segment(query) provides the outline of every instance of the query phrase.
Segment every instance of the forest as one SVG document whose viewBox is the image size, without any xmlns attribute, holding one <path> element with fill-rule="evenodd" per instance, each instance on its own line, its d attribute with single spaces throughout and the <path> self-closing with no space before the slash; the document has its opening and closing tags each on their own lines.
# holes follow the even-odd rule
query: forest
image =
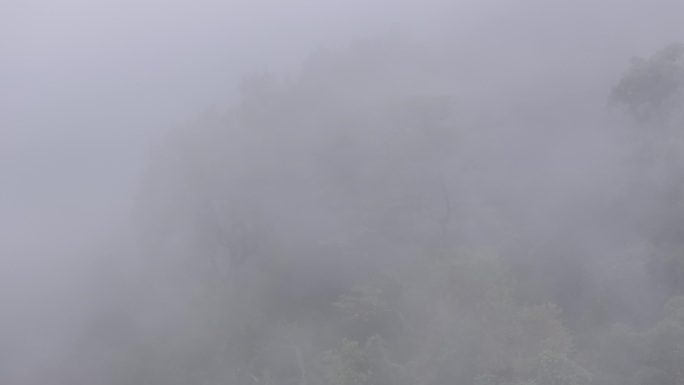
<svg viewBox="0 0 684 385">
<path fill-rule="evenodd" d="M 684 44 L 674 43 L 612 69 L 611 84 L 597 83 L 578 75 L 561 88 L 554 79 L 565 77 L 583 63 L 564 56 L 562 46 L 551 54 L 560 62 L 557 73 L 501 51 L 471 56 L 456 45 L 425 44 L 397 31 L 313 51 L 294 73 L 260 70 L 243 77 L 237 103 L 208 109 L 157 138 L 151 146 L 130 215 L 131 248 L 112 249 L 97 269 L 92 319 L 51 373 L 56 384 L 402 385 L 683 385 L 684 373 Z"/>
</svg>

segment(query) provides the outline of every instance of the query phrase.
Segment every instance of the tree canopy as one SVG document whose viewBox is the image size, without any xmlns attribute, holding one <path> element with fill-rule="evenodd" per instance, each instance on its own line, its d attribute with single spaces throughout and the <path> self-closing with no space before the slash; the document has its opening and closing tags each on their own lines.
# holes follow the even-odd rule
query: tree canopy
<svg viewBox="0 0 684 385">
<path fill-rule="evenodd" d="M 210 111 L 160 139 L 154 148 L 134 212 L 144 273 L 134 279 L 125 297 L 140 307 L 92 326 L 88 341 L 99 340 L 110 354 L 100 360 L 109 375 L 103 384 L 410 385 L 468 384 L 497 385 L 681 384 L 684 344 L 684 240 L 681 152 L 668 153 L 643 137 L 615 158 L 616 168 L 605 168 L 590 189 L 554 165 L 564 162 L 564 143 L 551 142 L 521 122 L 491 122 L 486 108 L 473 108 L 463 96 L 442 52 L 391 36 L 360 41 L 341 51 L 320 49 L 305 61 L 296 77 L 264 72 L 248 75 L 240 85 L 241 102 L 223 111 Z M 643 129 L 668 128 L 672 139 L 681 133 L 684 45 L 672 44 L 648 59 L 635 59 L 609 95 Z M 140 337 L 110 345 L 107 328 L 121 328 Z M 662 161 L 633 162 L 647 151 L 655 151 Z M 88 356 L 87 346 L 75 354 Z"/>
</svg>

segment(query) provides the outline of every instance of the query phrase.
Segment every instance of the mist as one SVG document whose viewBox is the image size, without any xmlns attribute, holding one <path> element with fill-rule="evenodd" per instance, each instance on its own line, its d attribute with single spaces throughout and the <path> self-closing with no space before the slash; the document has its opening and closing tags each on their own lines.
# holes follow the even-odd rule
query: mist
<svg viewBox="0 0 684 385">
<path fill-rule="evenodd" d="M 145 384 L 363 385 L 472 383 L 477 385 L 530 384 L 681 384 L 684 281 L 682 187 L 682 51 L 673 44 L 684 41 L 684 4 L 675 0 L 523 1 L 255 1 L 9 0 L 0 5 L 0 381 L 4 384 Z"/>
</svg>

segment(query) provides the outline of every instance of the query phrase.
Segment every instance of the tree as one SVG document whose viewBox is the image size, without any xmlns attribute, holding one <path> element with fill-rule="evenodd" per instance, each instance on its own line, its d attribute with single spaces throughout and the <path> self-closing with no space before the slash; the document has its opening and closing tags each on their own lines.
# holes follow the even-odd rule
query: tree
<svg viewBox="0 0 684 385">
<path fill-rule="evenodd" d="M 387 357 L 387 352 L 382 345 L 381 339 L 376 335 L 367 340 L 365 344 L 361 345 L 356 341 L 343 340 L 340 346 L 332 350 L 327 351 L 323 359 L 323 364 L 326 368 L 326 377 L 330 385 L 384 385 L 397 384 L 399 379 L 399 366 L 390 362 Z"/>
<path fill-rule="evenodd" d="M 613 87 L 610 98 L 612 103 L 625 109 L 642 130 L 635 137 L 634 145 L 625 163 L 625 172 L 622 180 L 624 192 L 620 196 L 626 206 L 643 208 L 638 219 L 641 232 L 651 246 L 645 258 L 647 269 L 668 295 L 684 294 L 684 242 L 684 209 L 682 205 L 684 194 L 684 95 L 684 44 L 672 43 L 648 58 L 636 58 L 617 84 Z M 639 191 L 638 201 L 626 194 Z"/>
<path fill-rule="evenodd" d="M 362 344 L 380 334 L 388 349 L 389 359 L 402 370 L 403 376 L 409 383 L 468 382 L 476 379 L 483 383 L 502 384 L 554 379 L 555 383 L 587 385 L 589 373 L 569 357 L 573 355 L 570 334 L 558 319 L 560 309 L 550 304 L 527 306 L 516 304 L 512 292 L 512 280 L 496 253 L 490 250 L 462 251 L 449 254 L 447 258 L 432 256 L 393 271 L 372 286 L 361 287 L 342 297 L 338 305 L 352 325 L 347 336 Z"/>
<path fill-rule="evenodd" d="M 682 370 L 684 338 L 684 297 L 677 296 L 670 299 L 664 307 L 664 318 L 647 330 L 640 332 L 624 325 L 616 325 L 611 332 L 603 338 L 602 350 L 597 352 L 598 364 L 597 379 L 607 384 L 647 384 L 678 385 L 684 381 L 684 374 Z"/>
<path fill-rule="evenodd" d="M 681 107 L 684 95 L 684 44 L 674 42 L 647 59 L 639 58 L 634 58 L 629 69 L 624 73 L 619 83 L 613 87 L 611 94 L 611 102 L 626 108 L 627 112 L 639 123 L 646 124 L 667 125 L 674 117 L 681 117 Z"/>
</svg>

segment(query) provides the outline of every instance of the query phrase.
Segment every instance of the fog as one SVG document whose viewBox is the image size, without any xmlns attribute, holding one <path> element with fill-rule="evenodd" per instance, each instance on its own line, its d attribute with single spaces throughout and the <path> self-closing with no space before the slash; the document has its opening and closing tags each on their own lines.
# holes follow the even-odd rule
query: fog
<svg viewBox="0 0 684 385">
<path fill-rule="evenodd" d="M 618 95 L 633 57 L 648 58 L 684 39 L 684 3 L 674 0 L 522 1 L 295 0 L 219 1 L 99 0 L 5 0 L 0 3 L 0 380 L 4 384 L 146 384 L 363 385 L 468 383 L 585 385 L 589 383 L 680 384 L 684 323 L 679 303 L 684 293 L 681 192 L 684 158 L 678 132 L 684 114 L 680 71 L 643 92 L 660 114 L 645 122 L 632 108 L 634 89 Z M 537 334 L 513 327 L 530 323 L 545 330 Z M 346 310 L 366 315 L 365 322 L 347 320 Z M 670 86 L 676 89 L 665 103 L 655 99 Z M 458 271 L 448 280 L 433 271 Z M 674 341 L 664 348 L 661 333 Z"/>
</svg>

